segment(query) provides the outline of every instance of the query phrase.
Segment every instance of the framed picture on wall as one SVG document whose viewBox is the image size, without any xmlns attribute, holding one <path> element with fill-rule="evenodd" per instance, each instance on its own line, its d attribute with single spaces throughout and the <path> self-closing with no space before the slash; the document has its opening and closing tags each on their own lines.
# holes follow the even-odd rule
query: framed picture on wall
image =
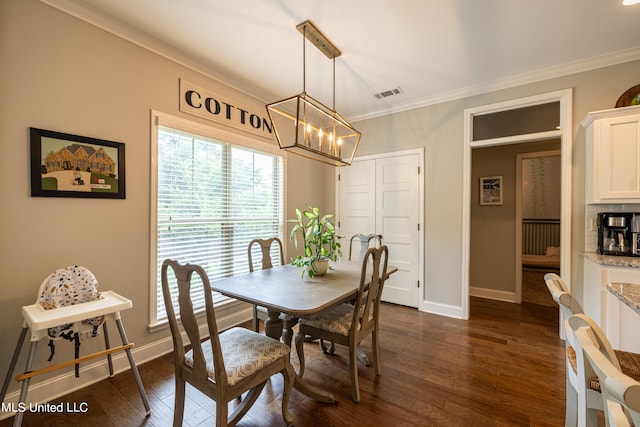
<svg viewBox="0 0 640 427">
<path fill-rule="evenodd" d="M 125 156 L 123 143 L 109 141 L 35 128 L 30 128 L 31 182 L 31 195 L 41 197 L 65 197 L 125 199 Z"/>
<path fill-rule="evenodd" d="M 503 205 L 503 193 L 502 186 L 503 176 L 490 176 L 488 177 L 480 177 L 480 205 Z"/>
</svg>

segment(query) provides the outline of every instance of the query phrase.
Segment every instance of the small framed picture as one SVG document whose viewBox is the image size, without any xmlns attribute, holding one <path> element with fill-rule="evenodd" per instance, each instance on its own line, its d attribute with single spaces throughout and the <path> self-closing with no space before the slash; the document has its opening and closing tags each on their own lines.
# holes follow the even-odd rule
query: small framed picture
<svg viewBox="0 0 640 427">
<path fill-rule="evenodd" d="M 41 197 L 65 197 L 125 199 L 125 156 L 123 143 L 115 142 L 34 128 L 30 128 L 31 182 L 31 195 Z"/>
<path fill-rule="evenodd" d="M 491 176 L 487 177 L 480 177 L 480 205 L 503 205 L 503 193 L 502 184 L 503 176 Z"/>
</svg>

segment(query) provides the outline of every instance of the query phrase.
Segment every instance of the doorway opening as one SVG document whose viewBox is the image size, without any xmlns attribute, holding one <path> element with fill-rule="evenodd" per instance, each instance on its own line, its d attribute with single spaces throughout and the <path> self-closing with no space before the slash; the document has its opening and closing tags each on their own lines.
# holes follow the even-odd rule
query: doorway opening
<svg viewBox="0 0 640 427">
<path fill-rule="evenodd" d="M 560 231 L 560 242 L 564 249 L 560 255 L 560 272 L 570 288 L 570 263 L 571 249 L 570 245 L 571 197 L 571 136 L 572 122 L 571 117 L 572 89 L 566 89 L 561 91 L 553 92 L 505 102 L 477 107 L 465 110 L 465 144 L 463 156 L 463 193 L 462 292 L 462 319 L 469 319 L 470 284 L 471 222 L 472 189 L 478 184 L 472 178 L 472 151 L 479 148 L 518 144 L 534 141 L 540 141 L 556 139 L 560 141 L 561 174 Z M 531 120 L 531 117 L 538 117 L 539 113 L 546 117 L 542 120 Z M 498 133 L 493 132 L 492 128 L 500 128 Z"/>
<path fill-rule="evenodd" d="M 553 139 L 479 148 L 473 150 L 471 182 L 482 182 L 493 176 L 498 176 L 502 188 L 498 203 L 489 203 L 480 199 L 483 194 L 472 194 L 470 218 L 470 274 L 471 280 L 470 295 L 515 303 L 528 300 L 522 296 L 535 296 L 544 301 L 545 294 L 527 292 L 542 287 L 548 296 L 544 280 L 540 283 L 524 281 L 531 286 L 522 287 L 523 279 L 542 278 L 544 269 L 552 259 L 559 265 L 559 255 L 546 257 L 560 246 L 560 171 L 559 140 Z M 556 152 L 556 157 L 547 157 Z"/>
</svg>

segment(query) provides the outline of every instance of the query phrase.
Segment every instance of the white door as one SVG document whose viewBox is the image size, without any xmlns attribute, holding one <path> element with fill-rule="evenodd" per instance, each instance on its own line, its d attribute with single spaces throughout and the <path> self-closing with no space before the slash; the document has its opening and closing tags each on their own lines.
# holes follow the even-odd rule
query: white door
<svg viewBox="0 0 640 427">
<path fill-rule="evenodd" d="M 341 243 L 344 258 L 349 257 L 349 238 L 355 234 L 372 234 L 376 232 L 375 221 L 375 160 L 365 160 L 363 161 L 354 161 L 351 166 L 339 169 L 339 220 L 339 235 L 343 237 Z M 359 254 L 359 246 L 353 250 L 355 255 Z"/>
<path fill-rule="evenodd" d="M 419 254 L 419 237 L 422 233 L 419 229 L 418 211 L 418 193 L 419 167 L 417 154 L 376 160 L 376 231 L 383 236 L 383 243 L 389 247 L 389 263 L 394 265 L 399 269 L 385 282 L 382 300 L 407 306 L 418 307 L 419 290 L 418 269 L 420 263 Z"/>
<path fill-rule="evenodd" d="M 349 238 L 356 233 L 368 234 L 372 233 L 381 234 L 383 243 L 389 247 L 389 263 L 399 268 L 385 283 L 382 300 L 411 307 L 418 307 L 421 284 L 422 266 L 422 237 L 423 233 L 420 229 L 422 211 L 421 180 L 419 169 L 422 163 L 419 153 L 413 152 L 409 154 L 392 154 L 369 160 L 355 160 L 351 166 L 339 169 L 338 193 L 338 216 L 339 232 L 343 239 L 343 253 L 346 258 L 349 252 Z"/>
</svg>

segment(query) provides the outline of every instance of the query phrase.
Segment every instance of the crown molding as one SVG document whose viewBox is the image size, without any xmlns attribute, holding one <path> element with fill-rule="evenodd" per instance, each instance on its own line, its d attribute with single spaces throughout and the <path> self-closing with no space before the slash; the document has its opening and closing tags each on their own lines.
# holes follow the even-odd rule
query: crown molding
<svg viewBox="0 0 640 427">
<path fill-rule="evenodd" d="M 406 111 L 496 91 L 561 77 L 633 61 L 640 60 L 640 47 L 637 47 L 580 60 L 566 63 L 529 72 L 487 83 L 467 87 L 443 93 L 402 104 L 395 107 L 359 115 L 353 115 L 348 118 L 349 121 L 355 122 Z"/>
</svg>

